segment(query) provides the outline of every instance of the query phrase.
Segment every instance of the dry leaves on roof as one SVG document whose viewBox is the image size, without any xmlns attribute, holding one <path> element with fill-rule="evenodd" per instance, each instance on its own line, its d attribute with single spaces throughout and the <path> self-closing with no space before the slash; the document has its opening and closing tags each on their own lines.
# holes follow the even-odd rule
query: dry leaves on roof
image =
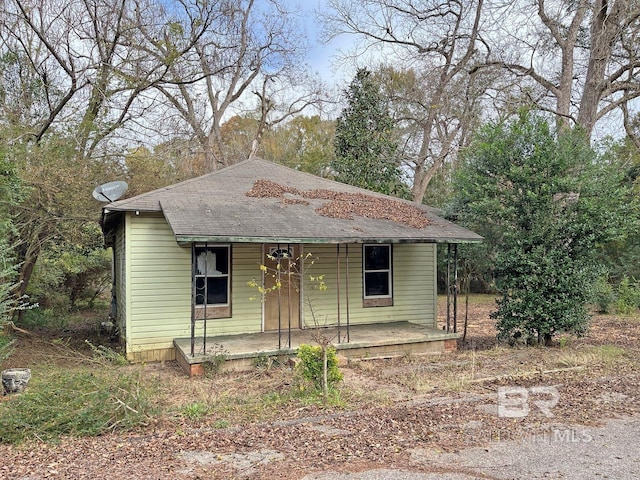
<svg viewBox="0 0 640 480">
<path fill-rule="evenodd" d="M 324 189 L 318 189 L 303 191 L 292 187 L 288 187 L 269 180 L 261 179 L 255 182 L 251 190 L 247 191 L 246 196 L 261 198 L 281 198 L 283 203 L 290 204 L 309 204 L 305 199 L 314 199 L 329 200 L 324 205 L 316 209 L 317 213 L 326 217 L 346 219 L 353 219 L 354 215 L 375 219 L 382 219 L 403 224 L 418 229 L 426 227 L 430 223 L 423 213 L 417 206 L 389 198 L 359 193 L 340 192 Z"/>
</svg>

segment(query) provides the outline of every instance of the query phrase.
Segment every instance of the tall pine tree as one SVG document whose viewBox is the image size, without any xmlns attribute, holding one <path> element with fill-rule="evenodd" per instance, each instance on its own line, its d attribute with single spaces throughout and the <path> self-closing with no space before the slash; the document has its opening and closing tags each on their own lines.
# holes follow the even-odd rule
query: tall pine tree
<svg viewBox="0 0 640 480">
<path fill-rule="evenodd" d="M 346 92 L 348 104 L 337 120 L 335 140 L 335 159 L 332 164 L 336 180 L 349 184 L 386 194 L 406 197 L 408 192 L 398 160 L 398 142 L 395 134 L 393 121 L 384 98 L 371 72 L 365 69 L 360 69 Z"/>
</svg>

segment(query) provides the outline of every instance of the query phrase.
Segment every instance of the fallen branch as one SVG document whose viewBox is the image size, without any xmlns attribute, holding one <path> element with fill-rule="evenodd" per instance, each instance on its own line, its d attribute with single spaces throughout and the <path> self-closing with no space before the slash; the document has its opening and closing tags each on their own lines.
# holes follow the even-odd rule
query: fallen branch
<svg viewBox="0 0 640 480">
<path fill-rule="evenodd" d="M 14 322 L 10 321 L 7 324 L 8 327 L 12 330 L 16 332 L 17 332 L 32 336 L 34 334 L 33 333 L 24 329 L 17 327 Z"/>
</svg>

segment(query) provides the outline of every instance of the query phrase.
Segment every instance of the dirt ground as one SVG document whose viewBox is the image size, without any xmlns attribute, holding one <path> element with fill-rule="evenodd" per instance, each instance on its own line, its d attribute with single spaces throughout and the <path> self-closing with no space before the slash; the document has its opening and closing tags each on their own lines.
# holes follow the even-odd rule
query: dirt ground
<svg viewBox="0 0 640 480">
<path fill-rule="evenodd" d="M 473 298 L 466 342 L 455 353 L 353 362 L 342 367 L 345 377 L 336 406 L 327 407 L 290 396 L 293 386 L 291 370 L 276 365 L 241 374 L 221 374 L 207 378 L 186 378 L 173 362 L 112 368 L 140 371 L 142 376 L 161 383 L 158 399 L 166 412 L 136 431 L 110 434 L 94 438 L 67 438 L 55 444 L 35 442 L 19 446 L 0 445 L 0 458 L 11 460 L 0 463 L 0 478 L 30 479 L 51 478 L 227 479 L 231 478 L 282 479 L 321 478 L 322 472 L 405 471 L 446 475 L 460 470 L 458 465 L 437 461 L 416 460 L 416 451 L 444 456 L 512 441 L 550 438 L 560 432 L 564 440 L 575 432 L 604 425 L 606 419 L 640 418 L 640 318 L 595 315 L 588 335 L 582 339 L 562 338 L 551 348 L 497 346 L 493 322 L 488 318 L 494 302 L 486 297 Z M 59 368 L 75 368 L 79 357 L 92 354 L 82 336 L 99 341 L 92 329 L 66 332 L 36 332 L 32 335 L 19 335 L 14 354 L 2 362 L 2 368 L 47 364 Z M 197 400 L 212 406 L 206 415 L 193 420 L 175 413 Z M 440 321 L 444 322 L 444 304 L 440 307 Z M 472 478 L 503 478 L 482 475 Z"/>
</svg>

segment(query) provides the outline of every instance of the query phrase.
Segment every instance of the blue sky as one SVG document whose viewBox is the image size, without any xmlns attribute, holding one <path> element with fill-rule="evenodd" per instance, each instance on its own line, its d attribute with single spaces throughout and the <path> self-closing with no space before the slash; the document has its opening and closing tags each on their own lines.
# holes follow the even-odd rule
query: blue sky
<svg viewBox="0 0 640 480">
<path fill-rule="evenodd" d="M 327 44 L 320 43 L 321 26 L 317 17 L 317 12 L 326 9 L 330 0 L 284 0 L 284 3 L 291 7 L 299 10 L 307 34 L 311 45 L 311 49 L 309 53 L 308 62 L 314 71 L 318 71 L 324 80 L 340 85 L 349 82 L 353 75 L 353 71 L 342 69 L 336 69 L 335 64 L 336 57 L 338 50 L 348 48 L 353 40 L 347 36 L 342 36 L 333 40 Z"/>
</svg>

